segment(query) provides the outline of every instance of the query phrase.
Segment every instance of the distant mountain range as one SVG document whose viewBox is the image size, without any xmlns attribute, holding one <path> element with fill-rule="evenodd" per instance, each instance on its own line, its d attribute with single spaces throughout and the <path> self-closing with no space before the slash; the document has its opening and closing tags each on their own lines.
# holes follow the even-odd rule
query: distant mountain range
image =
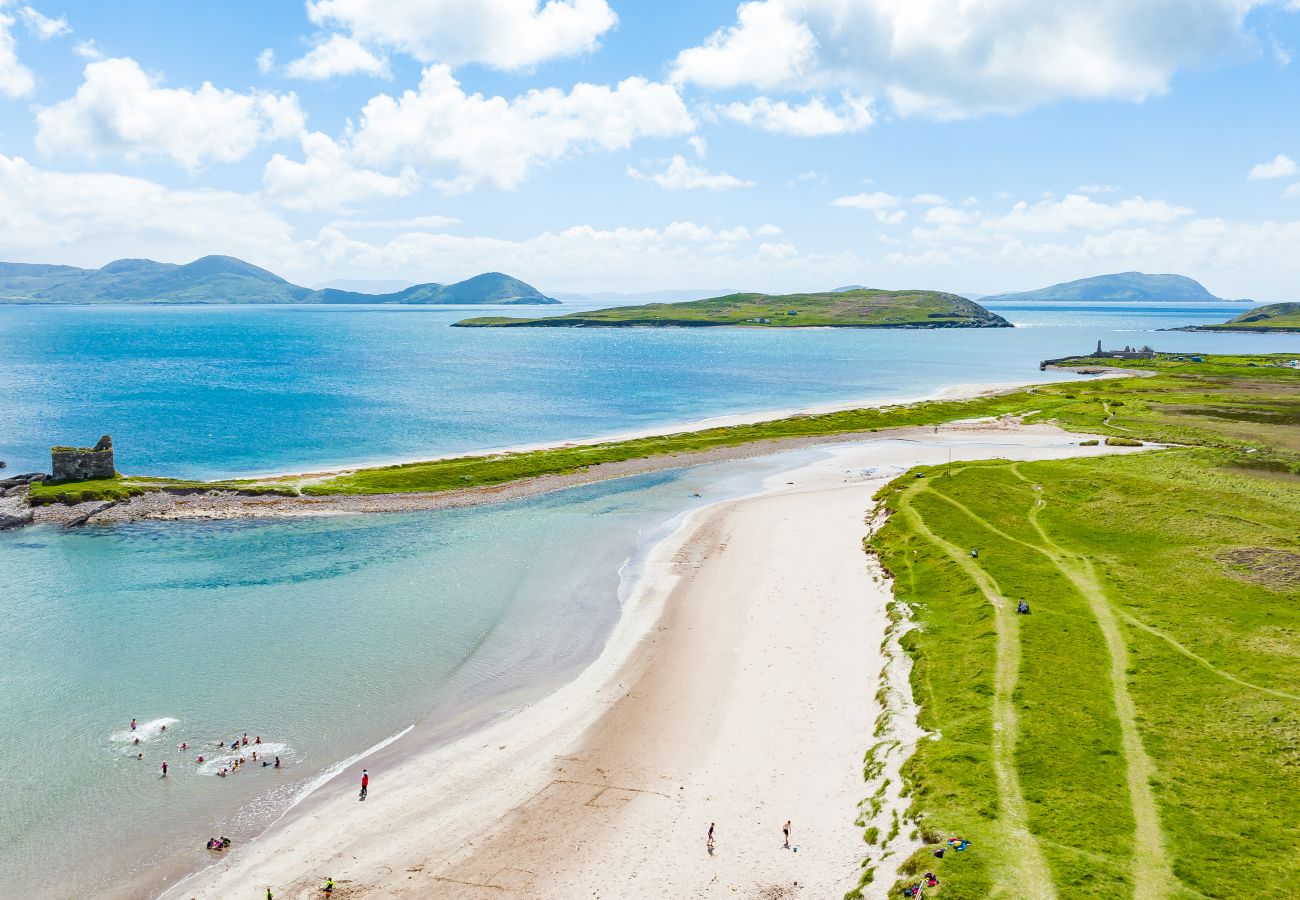
<svg viewBox="0 0 1300 900">
<path fill-rule="evenodd" d="M 987 295 L 980 298 L 981 302 L 1010 301 L 1180 301 L 1209 302 L 1222 300 L 1207 291 L 1200 283 L 1188 277 L 1174 274 L 1148 274 L 1136 272 L 1127 272 L 1090 277 L 1029 291 Z"/>
<path fill-rule="evenodd" d="M 139 259 L 116 260 L 96 270 L 67 266 L 0 262 L 0 303 L 79 303 L 274 304 L 278 303 L 453 305 L 499 304 L 535 305 L 560 303 L 518 279 L 499 273 L 485 273 L 454 284 L 419 284 L 386 293 L 373 293 L 329 287 L 317 290 L 295 285 L 266 270 L 232 257 L 208 256 L 183 265 Z"/>
</svg>

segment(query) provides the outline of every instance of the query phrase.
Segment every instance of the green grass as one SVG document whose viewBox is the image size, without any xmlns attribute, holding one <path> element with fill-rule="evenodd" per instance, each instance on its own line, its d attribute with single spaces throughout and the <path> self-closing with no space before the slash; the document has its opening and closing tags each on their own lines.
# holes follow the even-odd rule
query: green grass
<svg viewBox="0 0 1300 900">
<path fill-rule="evenodd" d="M 440 491 L 493 486 L 540 476 L 569 474 L 600 464 L 648 458 L 681 456 L 686 465 L 692 453 L 792 438 L 829 438 L 902 427 L 935 425 L 955 420 L 1020 415 L 1031 421 L 1054 422 L 1069 430 L 1135 440 L 1258 449 L 1244 464 L 1283 473 L 1300 469 L 1300 370 L 1278 366 L 1283 356 L 1209 357 L 1201 365 L 1164 356 L 1148 362 L 1125 362 L 1124 367 L 1151 369 L 1153 377 L 1056 383 L 995 396 L 961 401 L 940 401 L 785 418 L 773 421 L 634 439 L 507 454 L 470 456 L 364 469 L 316 482 L 298 476 L 258 481 L 195 482 L 135 477 L 128 480 L 144 487 L 227 490 L 255 493 L 326 495 Z M 82 484 L 61 486 L 64 491 L 90 489 Z M 1088 360 L 1089 367 L 1107 364 Z"/>
<path fill-rule="evenodd" d="M 34 505 L 46 505 L 58 503 L 75 503 L 95 501 L 121 500 L 142 494 L 151 489 L 119 477 L 114 479 L 101 479 L 72 482 L 46 484 L 42 482 L 35 482 L 30 487 L 29 502 Z"/>
<path fill-rule="evenodd" d="M 1291 302 L 1272 304 L 1256 307 L 1243 313 L 1224 323 L 1200 326 L 1194 329 L 1198 331 L 1261 331 L 1265 332 L 1278 331 L 1288 331 L 1300 332 L 1300 303 Z"/>
<path fill-rule="evenodd" d="M 824 327 L 1011 327 L 1006 320 L 962 296 L 932 291 L 890 291 L 863 289 L 851 291 L 771 296 L 757 293 L 741 293 L 697 301 L 625 306 L 540 318 L 480 317 L 463 320 L 454 324 L 464 327 L 562 326 L 673 326 Z"/>
<path fill-rule="evenodd" d="M 871 542 L 920 626 L 905 636 L 922 723 L 942 739 L 921 744 L 904 770 L 925 830 L 969 838 L 974 849 L 937 860 L 924 849 L 912 864 L 938 871 L 945 899 L 1056 895 L 1063 898 L 1291 896 L 1300 859 L 1279 849 L 1300 846 L 1300 823 L 1292 809 L 1300 781 L 1300 485 L 1291 417 L 1300 403 L 1296 380 L 1252 361 L 1214 358 L 1194 377 L 1177 361 L 1156 360 L 1157 379 L 1094 384 L 1105 401 L 1102 418 L 1145 439 L 1175 434 L 1199 446 L 1125 456 L 1015 464 L 996 460 L 899 478 L 879 495 L 893 513 Z M 1079 392 L 1080 406 L 1057 409 L 1074 425 L 1096 418 L 1098 401 Z M 1015 615 L 1015 602 L 1029 600 L 1031 615 Z"/>
</svg>

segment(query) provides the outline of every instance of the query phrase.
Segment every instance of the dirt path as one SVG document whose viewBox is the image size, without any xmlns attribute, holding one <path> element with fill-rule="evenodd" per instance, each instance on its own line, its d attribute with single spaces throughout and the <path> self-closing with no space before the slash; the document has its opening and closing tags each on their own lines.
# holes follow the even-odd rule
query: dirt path
<svg viewBox="0 0 1300 900">
<path fill-rule="evenodd" d="M 1042 539 L 1044 546 L 1040 549 L 1088 602 L 1102 632 L 1111 658 L 1110 677 L 1126 763 L 1130 800 L 1135 819 L 1133 874 L 1135 900 L 1157 900 L 1170 896 L 1179 883 L 1172 870 L 1165 847 L 1158 809 L 1151 784 L 1157 770 L 1144 748 L 1137 724 L 1136 706 L 1128 689 L 1127 678 L 1129 655 L 1116 612 L 1097 576 L 1091 562 L 1084 557 L 1069 553 L 1051 538 L 1039 520 L 1039 514 L 1046 504 L 1041 501 L 1029 511 L 1029 520 Z M 1033 483 L 1024 477 L 1018 466 L 1013 464 L 1009 470 L 1026 483 Z"/>
<path fill-rule="evenodd" d="M 961 549 L 934 533 L 909 503 L 901 507 L 916 529 L 948 554 L 983 592 L 994 608 L 996 632 L 996 666 L 994 679 L 992 757 L 999 798 L 998 817 L 1005 834 L 1002 849 L 1002 865 L 994 869 L 996 880 L 994 896 L 1023 897 L 1032 888 L 1036 896 L 1055 897 L 1054 882 L 1036 837 L 1028 828 L 1026 805 L 1020 784 L 1015 754 L 1018 737 L 1018 722 L 1013 699 L 1019 672 L 1020 658 L 1019 621 L 994 580 Z M 909 491 L 928 490 L 928 485 L 919 483 Z"/>
</svg>

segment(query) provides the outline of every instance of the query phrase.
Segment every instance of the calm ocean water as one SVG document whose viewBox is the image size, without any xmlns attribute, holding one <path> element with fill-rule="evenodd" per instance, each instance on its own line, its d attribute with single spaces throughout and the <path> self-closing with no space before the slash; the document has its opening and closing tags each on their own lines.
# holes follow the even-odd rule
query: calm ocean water
<svg viewBox="0 0 1300 900">
<path fill-rule="evenodd" d="M 585 437 L 742 411 L 773 410 L 832 401 L 913 397 L 954 383 L 1036 379 L 1038 359 L 1089 350 L 1101 338 L 1107 346 L 1149 342 L 1162 349 L 1296 349 L 1295 336 L 1159 334 L 1147 329 L 1225 320 L 1241 306 L 1217 305 L 996 307 L 1023 328 L 994 330 L 906 331 L 693 329 L 453 329 L 447 325 L 468 313 L 462 309 L 260 307 L 0 308 L 0 457 L 16 471 L 44 471 L 50 445 L 92 442 L 105 432 L 113 434 L 121 471 L 203 477 L 283 471 Z"/>
<path fill-rule="evenodd" d="M 466 716 L 540 691 L 577 671 L 597 653 L 619 612 L 620 571 L 684 509 L 744 489 L 766 465 L 756 461 L 594 485 L 524 502 L 461 511 L 285 522 L 135 525 L 67 533 L 40 528 L 0 535 L 0 874 L 13 896 L 62 897 L 155 885 L 170 872 L 204 864 L 203 839 L 221 831 L 241 841 L 261 828 L 329 768 L 413 725 L 429 741 L 466 726 Z M 461 310 L 270 308 L 0 308 L 0 456 L 16 471 L 45 469 L 49 445 L 114 435 L 122 470 L 206 476 L 298 469 L 586 436 L 728 413 L 855 399 L 909 397 L 961 382 L 1035 379 L 1039 358 L 1128 343 L 1201 351 L 1300 350 L 1297 336 L 1159 334 L 1150 329 L 1227 319 L 1236 306 L 1000 307 L 1019 329 L 925 332 L 690 330 L 464 330 L 447 328 Z M 194 758 L 245 730 L 283 758 L 281 771 L 250 767 L 224 780 Z M 126 727 L 132 716 L 146 724 L 139 747 Z M 165 781 L 156 776 L 164 758 L 173 768 Z"/>
</svg>

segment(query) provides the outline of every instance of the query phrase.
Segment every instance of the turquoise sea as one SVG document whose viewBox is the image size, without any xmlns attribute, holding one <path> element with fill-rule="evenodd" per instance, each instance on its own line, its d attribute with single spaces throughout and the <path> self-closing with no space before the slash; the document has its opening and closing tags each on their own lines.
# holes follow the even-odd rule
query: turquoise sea
<svg viewBox="0 0 1300 900">
<path fill-rule="evenodd" d="M 753 461 L 637 477 L 474 510 L 274 522 L 143 524 L 69 532 L 33 528 L 0 536 L 0 876 L 9 897 L 147 896 L 175 875 L 209 862 L 203 841 L 222 832 L 243 843 L 336 767 L 399 734 L 406 742 L 444 740 L 569 678 L 600 652 L 640 556 L 685 509 L 748 489 L 771 463 Z M 206 476 L 303 469 L 595 435 L 716 415 L 847 400 L 912 397 L 957 383 L 1037 379 L 1039 358 L 1128 343 L 1191 351 L 1300 350 L 1297 336 L 1163 334 L 1152 329 L 1228 318 L 1235 306 L 1001 306 L 1019 329 L 923 332 L 692 330 L 461 330 L 446 327 L 464 311 L 421 309 L 219 308 L 0 308 L 0 455 L 14 472 L 46 468 L 49 445 L 114 435 L 122 470 Z M 280 770 L 248 765 L 224 779 L 216 743 L 246 732 L 284 762 Z"/>
</svg>

